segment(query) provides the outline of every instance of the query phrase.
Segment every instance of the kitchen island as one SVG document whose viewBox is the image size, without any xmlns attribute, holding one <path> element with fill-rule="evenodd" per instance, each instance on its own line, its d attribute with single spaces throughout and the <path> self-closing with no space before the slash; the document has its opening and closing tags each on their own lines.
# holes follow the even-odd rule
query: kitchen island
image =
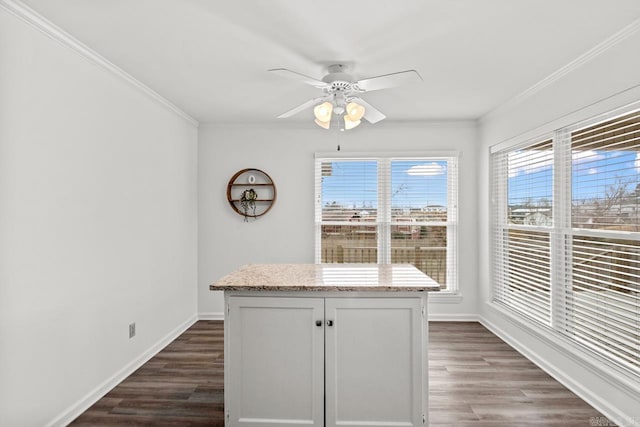
<svg viewBox="0 0 640 427">
<path fill-rule="evenodd" d="M 227 426 L 420 426 L 426 424 L 428 411 L 427 328 L 427 292 L 439 290 L 439 284 L 409 264 L 258 264 L 245 266 L 214 283 L 209 289 L 224 292 L 225 300 L 225 409 Z"/>
</svg>

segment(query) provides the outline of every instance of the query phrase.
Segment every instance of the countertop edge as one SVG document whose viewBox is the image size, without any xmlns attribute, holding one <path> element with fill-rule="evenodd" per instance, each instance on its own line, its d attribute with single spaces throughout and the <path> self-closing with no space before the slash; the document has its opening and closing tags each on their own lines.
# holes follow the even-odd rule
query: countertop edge
<svg viewBox="0 0 640 427">
<path fill-rule="evenodd" d="M 411 264 L 372 264 L 246 264 L 228 274 L 209 286 L 210 291 L 288 292 L 372 292 L 387 293 L 410 292 L 435 292 L 440 291 L 440 285 L 428 276 Z"/>
</svg>

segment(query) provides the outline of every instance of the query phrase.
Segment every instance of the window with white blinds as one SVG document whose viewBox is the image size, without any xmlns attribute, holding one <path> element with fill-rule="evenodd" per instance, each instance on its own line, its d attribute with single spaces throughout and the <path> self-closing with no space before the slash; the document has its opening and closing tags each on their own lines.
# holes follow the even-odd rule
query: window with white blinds
<svg viewBox="0 0 640 427">
<path fill-rule="evenodd" d="M 640 137 L 640 111 L 636 111 L 574 130 L 570 133 L 571 157 L 567 159 L 571 173 L 571 230 L 567 249 L 571 267 L 571 281 L 566 288 L 566 334 L 595 350 L 640 373 Z"/>
<path fill-rule="evenodd" d="M 378 160 L 343 160 L 320 161 L 317 165 L 321 172 L 321 192 L 316 199 L 320 205 L 320 234 L 322 238 L 320 242 L 321 263 L 378 263 L 378 232 L 381 224 L 378 220 Z"/>
<path fill-rule="evenodd" d="M 551 138 L 521 147 L 497 151 L 492 154 L 493 240 L 493 262 L 494 300 L 528 317 L 543 323 L 577 344 L 640 376 L 640 109 L 623 113 L 558 130 Z"/>
<path fill-rule="evenodd" d="M 494 169 L 493 197 L 500 206 L 494 210 L 494 246 L 499 253 L 494 258 L 494 270 L 499 273 L 495 278 L 495 298 L 523 314 L 542 323 L 550 325 L 551 319 L 551 236 L 553 196 L 553 150 L 551 139 L 541 141 L 513 150 L 496 154 L 493 159 Z"/>
<path fill-rule="evenodd" d="M 445 290 L 457 290 L 456 266 L 457 252 L 457 157 L 391 158 L 382 157 L 368 158 L 330 158 L 316 157 L 316 263 L 410 263 L 434 279 Z"/>
</svg>

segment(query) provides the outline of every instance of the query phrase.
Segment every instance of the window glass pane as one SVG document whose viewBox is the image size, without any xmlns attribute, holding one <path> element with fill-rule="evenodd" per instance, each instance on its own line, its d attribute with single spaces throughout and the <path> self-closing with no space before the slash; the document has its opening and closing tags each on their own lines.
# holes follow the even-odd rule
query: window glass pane
<svg viewBox="0 0 640 427">
<path fill-rule="evenodd" d="M 498 291 L 499 299 L 514 309 L 542 323 L 551 324 L 551 307 L 550 303 L 551 285 L 551 265 L 550 234 L 546 232 L 536 232 L 510 229 L 506 233 L 503 280 L 503 284 Z"/>
<path fill-rule="evenodd" d="M 447 206 L 448 202 L 447 191 L 447 161 L 441 160 L 403 160 L 391 162 L 391 215 L 392 221 L 412 222 L 422 222 L 447 221 Z"/>
<path fill-rule="evenodd" d="M 572 146 L 572 227 L 579 228 L 630 231 L 640 231 L 640 111 L 630 114 L 573 132 L 571 136 Z"/>
<path fill-rule="evenodd" d="M 571 314 L 568 318 L 567 332 L 575 339 L 633 369 L 640 370 L 640 241 L 578 236 L 572 238 L 572 283 L 567 295 L 567 311 Z"/>
<path fill-rule="evenodd" d="M 551 141 L 546 141 L 523 148 L 500 151 L 492 154 L 494 217 L 492 244 L 494 253 L 493 274 L 495 300 L 529 317 L 547 324 L 575 343 L 581 344 L 586 352 L 599 354 L 612 364 L 640 375 L 640 109 L 608 120 L 595 122 L 579 129 L 559 129 L 552 149 Z M 553 208 L 559 221 L 558 225 L 551 222 Z M 554 189 L 559 190 L 555 199 L 550 198 Z M 531 228 L 540 224 L 551 228 Z M 553 289 L 553 310 L 550 302 Z"/>
<path fill-rule="evenodd" d="M 377 263 L 377 227 L 375 223 L 369 224 L 357 221 L 352 225 L 321 225 L 321 263 Z"/>
<path fill-rule="evenodd" d="M 552 226 L 553 178 L 553 156 L 552 141 L 548 140 L 522 149 L 509 152 L 507 160 L 508 164 L 508 195 L 508 222 L 514 224 Z"/>
<path fill-rule="evenodd" d="M 378 180 L 377 161 L 367 160 L 354 160 L 346 161 L 333 160 L 321 162 L 321 169 L 322 180 L 321 187 L 322 221 L 349 221 L 353 220 L 376 221 L 378 204 Z"/>
<path fill-rule="evenodd" d="M 446 289 L 447 267 L 447 226 L 435 226 L 417 225 L 407 221 L 407 225 L 391 225 L 391 263 L 408 263 L 415 266 L 441 285 L 441 289 Z"/>
<path fill-rule="evenodd" d="M 365 159 L 316 159 L 316 243 L 316 263 L 411 263 L 438 282 L 443 289 L 457 291 L 456 260 L 456 236 L 457 162 L 455 158 L 438 159 L 420 158 L 396 160 L 389 158 Z"/>
</svg>

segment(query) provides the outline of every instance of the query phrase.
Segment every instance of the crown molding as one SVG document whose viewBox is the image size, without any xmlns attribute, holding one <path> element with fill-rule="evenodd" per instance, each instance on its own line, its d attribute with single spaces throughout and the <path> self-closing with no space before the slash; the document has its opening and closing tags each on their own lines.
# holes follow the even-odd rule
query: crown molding
<svg viewBox="0 0 640 427">
<path fill-rule="evenodd" d="M 71 49 L 83 57 L 91 61 L 117 76 L 140 91 L 151 99 L 179 116 L 194 126 L 198 128 L 199 122 L 177 106 L 98 53 L 23 3 L 17 0 L 0 0 L 0 7 L 32 26 L 54 40 Z"/>
<path fill-rule="evenodd" d="M 486 113 L 479 118 L 479 122 L 483 122 L 493 116 L 499 115 L 503 111 L 513 107 L 523 102 L 552 84 L 568 75 L 584 65 L 633 35 L 640 30 L 640 17 L 589 50 L 559 69 L 527 89 Z"/>
</svg>

